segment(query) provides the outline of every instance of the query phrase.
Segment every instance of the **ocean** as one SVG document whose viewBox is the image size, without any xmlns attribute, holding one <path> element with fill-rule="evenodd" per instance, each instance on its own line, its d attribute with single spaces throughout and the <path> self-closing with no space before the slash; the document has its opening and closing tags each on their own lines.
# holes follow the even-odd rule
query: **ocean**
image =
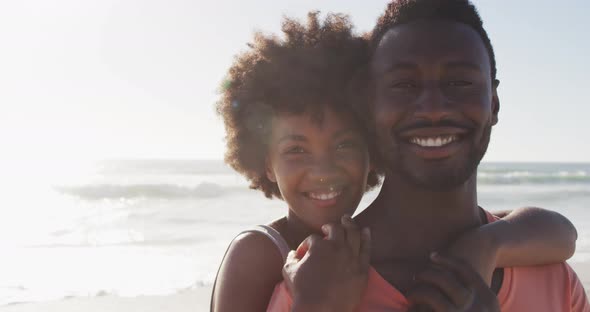
<svg viewBox="0 0 590 312">
<path fill-rule="evenodd" d="M 113 160 L 85 163 L 63 163 L 58 166 L 30 166 L 26 168 L 12 164 L 3 164 L 0 186 L 4 192 L 0 212 L 0 306 L 18 302 L 34 302 L 76 297 L 112 295 L 127 296 L 169 294 L 212 284 L 219 263 L 228 244 L 237 233 L 255 224 L 266 223 L 285 214 L 285 207 L 281 201 L 266 199 L 261 192 L 248 189 L 246 181 L 219 161 L 169 160 Z M 576 225 L 579 235 L 577 251 L 570 262 L 586 262 L 590 260 L 590 164 L 528 163 L 484 163 L 479 167 L 479 203 L 488 210 L 502 210 L 525 206 L 538 206 L 553 209 L 565 215 Z M 377 194 L 376 189 L 364 197 L 359 211 L 368 205 Z"/>
</svg>

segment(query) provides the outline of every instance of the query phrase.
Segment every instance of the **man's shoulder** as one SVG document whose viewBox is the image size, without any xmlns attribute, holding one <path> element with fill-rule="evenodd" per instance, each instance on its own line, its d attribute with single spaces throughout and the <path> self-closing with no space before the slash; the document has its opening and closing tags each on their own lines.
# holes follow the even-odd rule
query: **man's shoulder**
<svg viewBox="0 0 590 312">
<path fill-rule="evenodd" d="M 568 263 L 564 262 L 559 262 L 559 263 L 540 265 L 510 267 L 514 275 L 518 278 L 538 278 L 544 276 L 553 276 L 566 278 L 570 276 L 574 271 Z"/>
<path fill-rule="evenodd" d="M 577 299 L 575 296 L 580 291 L 584 292 L 581 284 L 573 269 L 565 262 L 554 264 L 505 268 L 503 284 L 498 296 L 503 311 L 520 311 L 524 308 L 531 311 L 569 311 Z"/>
<path fill-rule="evenodd" d="M 505 273 L 505 281 L 509 282 L 512 289 L 520 291 L 532 286 L 538 290 L 544 289 L 556 293 L 560 293 L 553 291 L 557 289 L 568 290 L 565 288 L 578 278 L 571 266 L 565 262 L 551 264 L 530 266 L 525 266 L 506 268 Z"/>
</svg>

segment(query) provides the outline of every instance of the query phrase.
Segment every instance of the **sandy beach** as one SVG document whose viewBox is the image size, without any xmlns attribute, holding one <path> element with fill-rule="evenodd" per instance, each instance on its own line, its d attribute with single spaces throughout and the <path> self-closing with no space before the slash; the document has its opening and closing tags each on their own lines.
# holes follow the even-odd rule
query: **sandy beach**
<svg viewBox="0 0 590 312">
<path fill-rule="evenodd" d="M 178 294 L 166 296 L 142 296 L 129 298 L 125 297 L 107 296 L 88 298 L 75 298 L 58 301 L 41 303 L 23 303 L 0 307 L 0 311 L 5 312 L 77 312 L 81 311 L 90 312 L 117 312 L 130 311 L 153 312 L 159 311 L 188 312 L 195 312 L 208 311 L 211 289 L 211 287 L 201 287 Z M 578 274 L 585 286 L 586 291 L 590 294 L 590 263 L 575 262 L 571 264 Z"/>
<path fill-rule="evenodd" d="M 82 311 L 87 312 L 132 312 L 136 311 L 141 312 L 159 312 L 163 311 L 178 312 L 194 312 L 209 311 L 209 307 L 211 287 L 200 287 L 177 294 L 165 296 L 150 296 L 128 297 L 106 296 L 82 298 L 74 298 L 57 301 L 40 303 L 29 303 L 13 304 L 8 306 L 0 307 L 0 311 L 5 312 L 78 312 Z"/>
</svg>

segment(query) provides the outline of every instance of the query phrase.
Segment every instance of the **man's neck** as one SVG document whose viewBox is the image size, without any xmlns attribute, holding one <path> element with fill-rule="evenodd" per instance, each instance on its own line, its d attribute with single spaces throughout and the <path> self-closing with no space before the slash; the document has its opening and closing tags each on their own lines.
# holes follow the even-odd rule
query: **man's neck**
<svg viewBox="0 0 590 312">
<path fill-rule="evenodd" d="M 367 210 L 367 216 L 361 216 L 360 222 L 373 228 L 373 241 L 378 249 L 386 251 L 382 256 L 390 255 L 394 259 L 416 260 L 427 259 L 429 252 L 442 250 L 460 234 L 469 229 L 482 224 L 477 202 L 476 185 L 476 173 L 466 183 L 454 189 L 441 191 L 432 191 L 407 183 L 407 180 L 393 176 L 385 180 L 379 195 Z"/>
</svg>

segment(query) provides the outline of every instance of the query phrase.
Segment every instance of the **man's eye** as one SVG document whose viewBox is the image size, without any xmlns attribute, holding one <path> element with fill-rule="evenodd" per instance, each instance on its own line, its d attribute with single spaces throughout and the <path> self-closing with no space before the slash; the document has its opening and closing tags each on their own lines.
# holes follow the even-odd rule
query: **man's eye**
<svg viewBox="0 0 590 312">
<path fill-rule="evenodd" d="M 416 86 L 416 84 L 412 82 L 404 81 L 402 82 L 397 82 L 392 84 L 391 87 L 393 89 L 406 89 L 415 88 Z"/>
<path fill-rule="evenodd" d="M 448 86 L 455 87 L 463 87 L 472 85 L 472 83 L 468 81 L 462 80 L 453 80 L 448 82 Z"/>
</svg>

